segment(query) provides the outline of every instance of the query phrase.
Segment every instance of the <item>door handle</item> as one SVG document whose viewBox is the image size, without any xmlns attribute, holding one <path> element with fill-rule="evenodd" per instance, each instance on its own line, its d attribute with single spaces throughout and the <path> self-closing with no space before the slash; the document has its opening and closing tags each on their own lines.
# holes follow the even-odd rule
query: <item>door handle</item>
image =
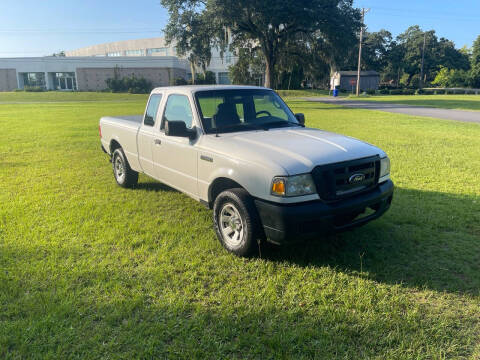
<svg viewBox="0 0 480 360">
<path fill-rule="evenodd" d="M 154 142 L 155 145 L 161 145 L 161 140 L 159 139 L 155 139 Z"/>
</svg>

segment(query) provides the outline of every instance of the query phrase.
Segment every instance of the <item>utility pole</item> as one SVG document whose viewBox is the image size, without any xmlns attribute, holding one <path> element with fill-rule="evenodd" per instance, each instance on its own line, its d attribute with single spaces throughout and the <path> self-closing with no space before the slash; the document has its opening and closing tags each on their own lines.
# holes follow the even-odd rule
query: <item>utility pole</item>
<svg viewBox="0 0 480 360">
<path fill-rule="evenodd" d="M 371 9 L 368 9 L 362 8 L 362 17 L 359 44 L 358 66 L 357 71 L 357 77 L 356 92 L 356 96 L 359 96 L 360 88 L 360 81 L 361 61 L 362 47 L 364 20 L 365 14 Z"/>
<path fill-rule="evenodd" d="M 424 32 L 423 49 L 422 54 L 421 69 L 421 73 L 419 83 L 419 89 L 422 89 L 423 85 L 424 69 L 424 59 L 425 55 L 426 39 L 426 32 Z"/>
</svg>

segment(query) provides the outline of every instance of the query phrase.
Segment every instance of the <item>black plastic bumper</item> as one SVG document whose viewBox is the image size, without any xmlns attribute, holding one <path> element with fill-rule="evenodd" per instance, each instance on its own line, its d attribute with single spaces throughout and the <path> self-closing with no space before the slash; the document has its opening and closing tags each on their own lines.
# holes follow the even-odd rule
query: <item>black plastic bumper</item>
<svg viewBox="0 0 480 360">
<path fill-rule="evenodd" d="M 369 192 L 333 203 L 327 203 L 320 200 L 298 204 L 281 204 L 255 199 L 256 206 L 267 237 L 272 242 L 281 244 L 311 237 L 319 234 L 323 234 L 334 231 L 341 231 L 362 225 L 383 215 L 389 209 L 392 200 L 394 187 L 392 180 L 388 180 Z M 374 213 L 361 217 L 355 217 L 355 214 L 362 214 L 368 208 L 372 209 Z"/>
</svg>

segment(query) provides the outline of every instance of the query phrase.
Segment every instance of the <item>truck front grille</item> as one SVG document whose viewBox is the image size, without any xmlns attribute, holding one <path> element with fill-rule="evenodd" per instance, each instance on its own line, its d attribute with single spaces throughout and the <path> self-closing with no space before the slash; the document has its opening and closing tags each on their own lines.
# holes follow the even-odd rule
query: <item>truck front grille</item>
<svg viewBox="0 0 480 360">
<path fill-rule="evenodd" d="M 316 186 L 318 194 L 322 200 L 329 201 L 333 201 L 342 199 L 370 189 L 376 186 L 378 182 L 378 178 L 380 167 L 380 160 L 379 156 L 374 156 L 350 161 L 319 166 L 315 167 L 312 172 L 312 176 Z"/>
</svg>

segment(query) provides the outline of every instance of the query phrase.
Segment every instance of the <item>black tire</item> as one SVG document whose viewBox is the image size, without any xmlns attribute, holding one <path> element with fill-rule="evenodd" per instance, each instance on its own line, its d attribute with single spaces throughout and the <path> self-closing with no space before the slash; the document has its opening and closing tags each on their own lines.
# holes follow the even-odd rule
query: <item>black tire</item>
<svg viewBox="0 0 480 360">
<path fill-rule="evenodd" d="M 215 231 L 218 238 L 223 247 L 237 256 L 246 256 L 253 255 L 258 249 L 258 240 L 263 238 L 260 222 L 256 207 L 252 198 L 247 191 L 241 188 L 235 188 L 224 191 L 218 195 L 214 202 L 213 213 Z M 229 232 L 228 228 L 232 229 L 232 238 L 224 233 Z M 236 215 L 230 217 L 227 216 L 229 212 Z M 233 240 L 238 231 L 238 238 Z M 232 220 L 225 221 L 227 218 Z"/>
<path fill-rule="evenodd" d="M 112 153 L 112 163 L 113 173 L 116 181 L 119 186 L 126 188 L 130 188 L 134 186 L 138 183 L 138 172 L 131 169 L 126 157 L 122 149 L 118 148 Z"/>
</svg>

